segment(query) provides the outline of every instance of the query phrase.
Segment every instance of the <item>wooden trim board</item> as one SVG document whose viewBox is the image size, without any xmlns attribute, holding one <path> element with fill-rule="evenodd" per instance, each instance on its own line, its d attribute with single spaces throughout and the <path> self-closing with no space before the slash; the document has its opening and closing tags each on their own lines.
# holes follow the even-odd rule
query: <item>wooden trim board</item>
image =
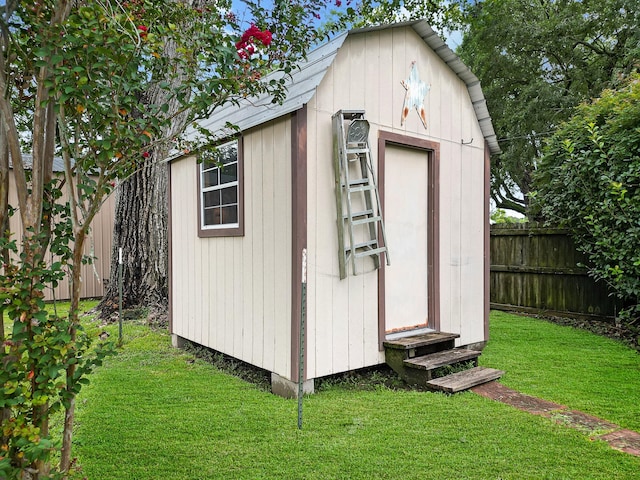
<svg viewBox="0 0 640 480">
<path fill-rule="evenodd" d="M 386 149 L 387 145 L 393 145 L 421 150 L 427 153 L 428 159 L 428 195 L 427 246 L 428 278 L 427 286 L 428 312 L 428 327 L 440 331 L 439 258 L 439 182 L 440 143 L 385 131 L 380 131 L 378 138 L 378 186 L 383 214 L 385 210 L 385 173 Z M 378 277 L 378 330 L 379 350 L 382 351 L 385 338 L 386 325 L 385 310 L 386 306 L 385 301 L 385 263 L 382 262 Z"/>
</svg>

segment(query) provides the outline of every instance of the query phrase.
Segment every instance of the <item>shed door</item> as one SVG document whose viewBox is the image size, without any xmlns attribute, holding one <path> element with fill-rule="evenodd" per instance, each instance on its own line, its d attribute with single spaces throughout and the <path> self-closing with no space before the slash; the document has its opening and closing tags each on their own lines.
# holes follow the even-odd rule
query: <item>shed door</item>
<svg viewBox="0 0 640 480">
<path fill-rule="evenodd" d="M 385 276 L 385 332 L 390 333 L 427 327 L 429 322 L 428 315 L 428 190 L 428 152 L 389 144 L 386 149 L 384 182 L 385 198 L 385 225 L 391 265 L 386 267 Z"/>
</svg>

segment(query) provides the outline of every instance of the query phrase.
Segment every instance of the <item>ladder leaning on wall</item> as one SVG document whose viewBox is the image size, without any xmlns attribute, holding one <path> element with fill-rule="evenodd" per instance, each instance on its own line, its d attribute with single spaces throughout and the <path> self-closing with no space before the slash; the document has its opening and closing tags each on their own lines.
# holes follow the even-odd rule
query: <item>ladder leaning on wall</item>
<svg viewBox="0 0 640 480">
<path fill-rule="evenodd" d="M 341 110 L 332 115 L 335 183 L 335 190 L 338 221 L 339 266 L 341 279 L 346 279 L 349 261 L 351 263 L 353 275 L 357 275 L 356 259 L 371 256 L 376 269 L 380 267 L 380 254 L 385 253 L 387 265 L 390 264 L 379 193 L 372 166 L 369 142 L 369 122 L 364 118 L 365 110 Z"/>
</svg>

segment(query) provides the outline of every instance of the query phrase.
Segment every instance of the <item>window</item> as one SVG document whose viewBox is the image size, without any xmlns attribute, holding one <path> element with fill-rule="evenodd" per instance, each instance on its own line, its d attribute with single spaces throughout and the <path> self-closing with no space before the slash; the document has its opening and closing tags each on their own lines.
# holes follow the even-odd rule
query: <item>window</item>
<svg viewBox="0 0 640 480">
<path fill-rule="evenodd" d="M 200 195 L 199 199 L 200 211 L 200 226 L 199 230 L 200 236 L 225 236 L 242 235 L 242 219 L 241 198 L 242 194 L 241 169 L 241 164 L 239 152 L 239 142 L 235 140 L 218 147 L 213 155 L 203 161 L 199 166 L 199 177 Z"/>
</svg>

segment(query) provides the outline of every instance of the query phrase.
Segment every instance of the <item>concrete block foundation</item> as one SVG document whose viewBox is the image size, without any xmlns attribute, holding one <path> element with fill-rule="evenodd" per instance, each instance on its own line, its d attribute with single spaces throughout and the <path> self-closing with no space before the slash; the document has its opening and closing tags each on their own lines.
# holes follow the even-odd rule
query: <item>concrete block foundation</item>
<svg viewBox="0 0 640 480">
<path fill-rule="evenodd" d="M 271 377 L 272 393 L 285 398 L 298 398 L 298 384 L 280 376 L 275 373 L 271 373 Z M 305 381 L 303 385 L 303 394 L 313 394 L 315 390 L 314 380 L 310 379 Z"/>
</svg>

